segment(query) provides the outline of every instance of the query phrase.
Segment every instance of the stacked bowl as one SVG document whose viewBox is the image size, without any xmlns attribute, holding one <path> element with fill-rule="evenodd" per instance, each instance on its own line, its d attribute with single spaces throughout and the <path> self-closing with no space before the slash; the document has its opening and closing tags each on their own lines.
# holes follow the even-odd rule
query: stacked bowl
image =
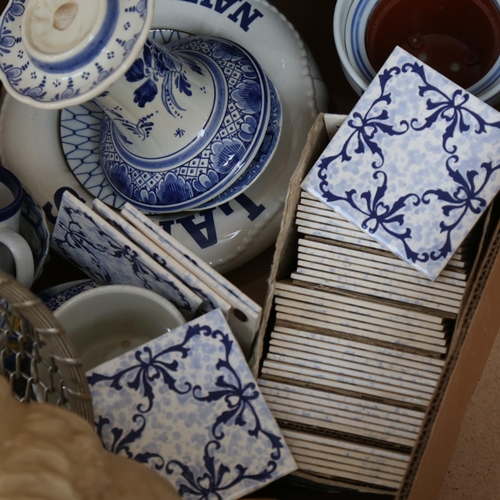
<svg viewBox="0 0 500 500">
<path fill-rule="evenodd" d="M 334 14 L 334 39 L 344 73 L 350 84 L 359 95 L 363 93 L 395 46 L 400 46 L 482 100 L 491 105 L 497 104 L 500 100 L 500 0 L 463 0 L 459 2 L 451 0 L 424 0 L 417 2 L 410 0 L 338 0 Z"/>
</svg>

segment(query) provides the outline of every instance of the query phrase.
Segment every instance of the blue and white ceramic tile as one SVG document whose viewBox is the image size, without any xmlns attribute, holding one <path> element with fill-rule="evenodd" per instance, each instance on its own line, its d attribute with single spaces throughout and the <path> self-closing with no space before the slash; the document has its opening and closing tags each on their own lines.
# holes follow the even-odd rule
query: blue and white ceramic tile
<svg viewBox="0 0 500 500">
<path fill-rule="evenodd" d="M 71 261 L 100 284 L 125 284 L 142 287 L 153 291 L 173 302 L 187 319 L 191 318 L 203 301 L 191 290 L 108 223 L 87 207 L 67 190 L 63 195 L 52 239 L 52 248 L 63 256 Z"/>
<path fill-rule="evenodd" d="M 305 179 L 302 187 L 344 216 L 395 254 L 415 267 L 430 279 L 435 279 L 497 193 L 500 186 L 500 113 L 476 98 L 400 48 L 396 48 Z"/>
<path fill-rule="evenodd" d="M 127 66 L 123 64 L 129 57 L 133 57 L 141 47 L 150 23 L 153 9 L 148 0 L 115 0 L 107 2 L 103 21 L 91 44 L 87 44 L 82 51 L 56 63 L 38 60 L 29 54 L 21 31 L 21 27 L 28 3 L 24 0 L 11 0 L 4 12 L 0 21 L 0 76 L 4 84 L 17 94 L 20 100 L 34 106 L 65 101 L 69 104 L 90 99 L 102 91 L 120 73 L 125 72 Z"/>
<path fill-rule="evenodd" d="M 194 277 L 198 277 L 199 281 L 218 293 L 221 299 L 230 305 L 230 313 L 228 317 L 228 322 L 246 356 L 250 356 L 255 337 L 260 325 L 262 310 L 259 306 L 240 290 L 229 282 L 221 275 L 207 264 L 190 252 L 167 233 L 153 223 L 143 214 L 127 203 L 122 211 L 123 217 L 142 233 L 144 241 L 151 241 L 165 252 L 172 259 L 176 260 L 178 264 Z"/>
<path fill-rule="evenodd" d="M 232 302 L 236 301 L 240 303 L 239 307 L 243 306 L 261 315 L 262 308 L 247 296 L 238 288 L 234 285 L 202 259 L 183 245 L 178 242 L 174 237 L 130 204 L 126 204 L 123 208 L 122 212 L 122 216 L 131 223 L 159 246 L 163 248 L 177 259 L 184 266 L 192 269 L 192 272 L 201 278 L 205 278 L 209 284 L 215 283 L 218 289 L 227 296 L 227 300 Z"/>
<path fill-rule="evenodd" d="M 53 312 L 70 299 L 83 292 L 91 289 L 96 288 L 100 285 L 94 281 L 89 279 L 79 280 L 54 286 L 39 293 L 38 296 L 44 303 L 49 310 Z"/>
<path fill-rule="evenodd" d="M 143 250 L 161 266 L 173 274 L 202 299 L 202 303 L 199 308 L 199 313 L 205 313 L 215 309 L 220 309 L 226 318 L 230 315 L 230 305 L 221 297 L 217 294 L 216 290 L 210 288 L 203 283 L 188 269 L 180 265 L 161 248 L 143 234 L 123 218 L 115 211 L 98 200 L 96 198 L 93 203 L 93 207 L 96 212 Z"/>
<path fill-rule="evenodd" d="M 141 462 L 168 479 L 186 500 L 215 498 L 226 500 L 239 498 L 295 470 L 297 467 L 280 431 L 221 312 L 216 310 L 178 328 L 87 373 L 93 399 L 97 431 L 107 449 Z"/>
</svg>

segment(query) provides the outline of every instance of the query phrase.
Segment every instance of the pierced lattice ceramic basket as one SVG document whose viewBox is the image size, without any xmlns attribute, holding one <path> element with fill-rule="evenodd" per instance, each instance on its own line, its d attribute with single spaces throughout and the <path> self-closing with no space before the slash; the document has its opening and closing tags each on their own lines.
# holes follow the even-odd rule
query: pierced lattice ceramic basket
<svg viewBox="0 0 500 500">
<path fill-rule="evenodd" d="M 0 375 L 8 377 L 13 394 L 22 402 L 44 402 L 66 407 L 93 425 L 92 399 L 83 369 L 66 334 L 57 320 L 45 306 L 40 299 L 9 275 L 0 270 Z"/>
</svg>

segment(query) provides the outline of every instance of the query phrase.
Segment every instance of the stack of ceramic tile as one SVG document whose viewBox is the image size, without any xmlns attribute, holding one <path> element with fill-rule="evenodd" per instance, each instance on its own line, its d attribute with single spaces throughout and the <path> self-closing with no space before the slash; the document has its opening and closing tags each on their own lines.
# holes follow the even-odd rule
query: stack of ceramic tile
<svg viewBox="0 0 500 500">
<path fill-rule="evenodd" d="M 125 284 L 147 288 L 170 300 L 188 320 L 216 309 L 221 310 L 244 352 L 248 355 L 261 320 L 262 308 L 197 256 L 177 241 L 137 209 L 126 203 L 120 214 L 95 198 L 92 210 L 69 192 L 64 192 L 52 238 L 52 245 L 55 250 L 71 261 L 97 282 L 104 285 Z"/>
<path fill-rule="evenodd" d="M 296 270 L 288 278 L 275 284 L 274 301 L 275 320 L 262 366 L 259 384 L 268 404 L 281 426 L 300 469 L 334 479 L 384 489 L 397 489 L 400 485 L 443 368 L 450 334 L 466 288 L 471 264 L 477 245 L 477 231 L 473 231 L 453 256 L 444 270 L 435 281 L 424 278 L 419 272 L 389 252 L 352 224 L 303 190 L 295 215 L 298 234 Z"/>
<path fill-rule="evenodd" d="M 439 380 L 455 322 L 465 296 L 472 263 L 478 248 L 478 221 L 500 189 L 500 113 L 397 46 L 302 181 L 303 196 L 290 195 L 285 221 L 286 241 L 295 233 L 287 226 L 294 217 L 298 232 L 295 263 L 290 263 L 291 248 L 286 248 L 287 267 L 293 269 L 285 281 L 273 284 L 273 316 L 260 373 L 262 388 L 284 429 L 296 429 L 290 439 L 299 466 L 307 472 L 378 488 L 396 489 L 402 483 L 408 459 L 416 443 Z"/>
</svg>

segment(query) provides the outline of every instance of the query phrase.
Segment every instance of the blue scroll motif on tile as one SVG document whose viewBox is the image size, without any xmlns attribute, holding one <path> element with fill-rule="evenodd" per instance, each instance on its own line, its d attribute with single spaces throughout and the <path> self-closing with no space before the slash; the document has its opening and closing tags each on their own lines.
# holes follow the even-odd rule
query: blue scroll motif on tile
<svg viewBox="0 0 500 500">
<path fill-rule="evenodd" d="M 101 284 L 129 284 L 151 290 L 171 300 L 187 318 L 191 318 L 201 303 L 201 299 L 174 276 L 160 266 L 151 258 L 110 225 L 67 192 L 63 196 L 52 240 L 52 247 L 64 257 L 68 259 Z"/>
<path fill-rule="evenodd" d="M 303 183 L 303 187 L 341 213 L 395 253 L 432 279 L 437 276 L 499 189 L 500 179 L 496 173 L 500 166 L 500 114 L 401 49 L 397 47 Z"/>
<path fill-rule="evenodd" d="M 172 482 L 182 497 L 190 499 L 221 499 L 238 498 L 295 469 L 296 465 L 221 312 L 216 310 L 87 373 L 94 401 L 97 430 L 106 448 L 134 459 L 157 471 Z"/>
</svg>

